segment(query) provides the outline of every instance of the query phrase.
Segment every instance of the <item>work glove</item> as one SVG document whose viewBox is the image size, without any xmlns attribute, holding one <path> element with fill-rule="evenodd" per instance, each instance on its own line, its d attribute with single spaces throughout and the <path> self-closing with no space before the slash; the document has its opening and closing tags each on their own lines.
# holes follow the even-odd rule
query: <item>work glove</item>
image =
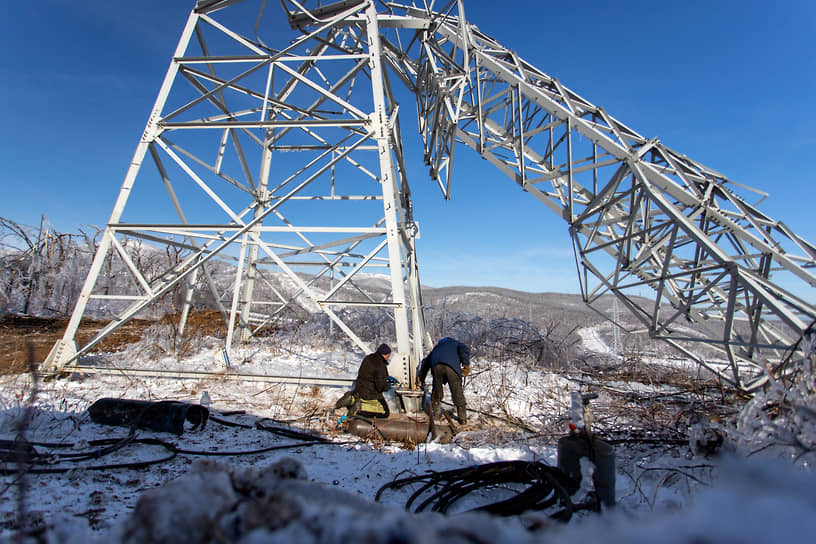
<svg viewBox="0 0 816 544">
<path fill-rule="evenodd" d="M 399 382 L 396 378 L 392 376 L 388 376 L 387 378 L 387 382 L 389 387 L 389 389 L 395 388 L 399 383 Z"/>
<path fill-rule="evenodd" d="M 462 375 L 463 377 L 467 377 L 470 373 L 470 366 L 464 366 L 462 369 Z"/>
<path fill-rule="evenodd" d="M 415 387 L 418 388 L 420 388 L 424 390 L 424 384 L 420 378 L 418 377 L 416 377 L 415 383 Z"/>
</svg>

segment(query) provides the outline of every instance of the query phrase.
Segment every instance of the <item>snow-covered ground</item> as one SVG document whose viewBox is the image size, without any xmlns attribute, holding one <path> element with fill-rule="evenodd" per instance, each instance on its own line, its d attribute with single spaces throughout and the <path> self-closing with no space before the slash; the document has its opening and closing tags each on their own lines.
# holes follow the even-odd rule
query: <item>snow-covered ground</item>
<svg viewBox="0 0 816 544">
<path fill-rule="evenodd" d="M 560 541 L 575 542 L 601 538 L 606 542 L 772 542 L 807 539 L 816 529 L 816 478 L 779 460 L 707 457 L 693 447 L 673 445 L 655 446 L 633 444 L 616 447 L 617 508 L 602 515 L 582 514 L 563 527 L 536 513 L 508 520 L 473 514 L 405 514 L 405 494 L 385 494 L 380 508 L 372 504 L 378 488 L 397 478 L 505 460 L 541 461 L 555 466 L 557 454 L 553 439 L 566 431 L 569 393 L 577 386 L 567 378 L 503 361 L 476 361 L 465 391 L 477 425 L 445 444 L 431 442 L 410 446 L 367 440 L 336 430 L 328 411 L 344 388 L 228 380 L 221 376 L 190 380 L 112 375 L 90 375 L 33 383 L 29 375 L 0 377 L 0 440 L 14 440 L 19 431 L 33 444 L 39 453 L 89 453 L 102 447 L 94 440 L 127 438 L 129 429 L 93 424 L 85 410 L 100 397 L 198 402 L 206 390 L 212 414 L 237 426 L 210 421 L 203 430 L 189 430 L 180 436 L 139 430 L 136 439 L 159 439 L 187 452 L 165 460 L 169 452 L 158 445 L 136 441 L 97 459 L 34 466 L 35 471 L 14 472 L 15 465 L 7 459 L 0 466 L 11 471 L 0 483 L 0 536 L 11 539 L 20 524 L 51 542 L 174 540 L 144 536 L 139 520 L 160 500 L 162 515 L 150 515 L 155 531 L 170 531 L 196 515 L 221 531 L 238 507 L 234 490 L 215 485 L 238 486 L 241 481 L 264 482 L 290 505 L 298 503 L 297 513 L 257 523 L 254 531 L 209 537 L 210 542 L 336 542 L 361 538 L 368 542 L 445 542 L 545 541 L 557 534 Z M 292 349 L 262 344 L 233 354 L 230 372 L 354 377 L 361 354 Z M 149 359 L 139 347 L 100 358 L 127 367 L 221 370 L 213 360 L 218 347 L 214 340 L 194 356 L 180 360 L 170 357 Z M 312 444 L 274 434 L 255 425 L 301 429 L 330 438 L 330 443 Z M 286 465 L 294 459 L 292 473 L 301 484 L 282 484 L 281 467 Z M 94 470 L 98 467 L 142 461 L 144 467 Z M 36 474 L 36 470 L 70 467 L 71 471 L 54 474 Z"/>
<path fill-rule="evenodd" d="M 608 354 L 612 352 L 612 349 L 605 343 L 600 334 L 598 325 L 597 327 L 588 327 L 580 329 L 577 332 L 581 338 L 582 344 L 585 349 L 598 353 Z"/>
</svg>

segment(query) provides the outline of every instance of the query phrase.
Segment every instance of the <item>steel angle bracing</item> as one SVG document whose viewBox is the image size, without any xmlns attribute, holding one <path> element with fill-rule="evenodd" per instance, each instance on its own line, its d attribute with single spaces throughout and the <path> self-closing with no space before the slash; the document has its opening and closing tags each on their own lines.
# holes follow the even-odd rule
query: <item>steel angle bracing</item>
<svg viewBox="0 0 816 544">
<path fill-rule="evenodd" d="M 406 362 L 401 382 L 411 383 L 413 336 L 423 336 L 409 191 L 405 173 L 396 107 L 381 62 L 377 13 L 369 2 L 348 2 L 312 20 L 308 27 L 292 33 L 284 18 L 264 14 L 264 1 L 199 2 L 190 16 L 129 169 L 68 330 L 47 363 L 56 369 L 75 362 L 111 331 L 133 317 L 175 313 L 184 321 L 195 299 L 221 308 L 229 340 L 246 339 L 293 313 L 321 312 L 361 350 L 370 351 L 376 339 L 361 337 L 349 318 L 361 304 L 389 314 L 394 324 L 391 340 Z M 114 319 L 98 336 L 75 352 L 68 350 L 83 315 L 113 315 Z M 372 294 L 363 279 L 369 272 L 388 274 L 387 286 Z M 135 240 L 151 255 L 134 255 Z M 173 254 L 174 261 L 159 268 L 162 255 Z M 415 328 L 409 332 L 409 313 Z"/>
<path fill-rule="evenodd" d="M 816 315 L 816 309 L 802 297 L 813 286 L 814 246 L 748 203 L 753 194 L 760 201 L 765 195 L 739 184 L 654 140 L 647 139 L 469 24 L 450 2 L 444 15 L 389 3 L 392 11 L 429 19 L 428 31 L 412 32 L 413 38 L 388 34 L 387 59 L 416 94 L 426 156 L 434 177 L 446 169 L 447 180 L 439 182 L 447 197 L 455 141 L 448 138 L 452 134 L 569 222 L 584 295 L 589 302 L 607 293 L 615 294 L 645 328 L 735 385 L 748 390 L 762 383 L 766 367 L 781 361 Z M 796 290 L 782 289 L 780 282 L 798 284 Z"/>
<path fill-rule="evenodd" d="M 426 161 L 446 198 L 452 194 L 454 152 L 458 142 L 464 143 L 569 223 L 583 297 L 592 304 L 613 293 L 644 329 L 733 384 L 748 390 L 761 384 L 770 365 L 780 377 L 796 366 L 779 367 L 816 312 L 802 293 L 816 285 L 814 246 L 748 202 L 765 196 L 635 131 L 465 21 L 462 2 L 424 3 L 424 7 L 362 1 L 320 2 L 285 0 L 286 22 L 263 11 L 263 2 L 199 2 L 189 19 L 130 168 L 64 341 L 53 351 L 58 367 L 71 357 L 70 341 L 92 295 L 103 295 L 109 310 L 119 288 L 118 324 L 149 306 L 135 296 L 156 301 L 186 284 L 188 296 L 203 281 L 244 337 L 257 332 L 293 307 L 321 309 L 361 348 L 369 348 L 332 309 L 342 304 L 392 307 L 398 351 L 421 355 L 422 320 L 413 221 L 396 105 L 386 66 L 414 94 Z M 131 254 L 133 239 L 172 248 L 179 261 L 167 269 L 146 275 Z M 387 271 L 391 288 L 384 298 L 366 293 L 356 281 L 369 267 Z M 111 255 L 119 259 L 134 287 L 95 285 Z M 152 201 L 163 195 L 172 220 L 152 212 L 139 218 L 139 192 Z M 343 207 L 336 225 L 319 224 L 331 206 Z M 236 266 L 232 281 L 224 281 L 217 266 Z M 295 287 L 288 291 L 276 286 L 275 273 Z M 288 26 L 298 32 L 292 40 L 281 40 Z M 414 325 L 412 346 L 406 318 L 410 311 Z M 147 149 L 153 160 L 142 164 Z"/>
</svg>

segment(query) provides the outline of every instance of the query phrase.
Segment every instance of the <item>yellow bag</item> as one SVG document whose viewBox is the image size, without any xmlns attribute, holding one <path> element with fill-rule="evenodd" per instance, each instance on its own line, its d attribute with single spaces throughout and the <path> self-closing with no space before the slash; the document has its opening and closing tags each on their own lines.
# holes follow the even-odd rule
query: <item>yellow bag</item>
<svg viewBox="0 0 816 544">
<path fill-rule="evenodd" d="M 360 411 L 369 413 L 378 414 L 384 414 L 385 410 L 379 400 L 375 399 L 370 400 L 362 399 L 361 402 Z"/>
</svg>

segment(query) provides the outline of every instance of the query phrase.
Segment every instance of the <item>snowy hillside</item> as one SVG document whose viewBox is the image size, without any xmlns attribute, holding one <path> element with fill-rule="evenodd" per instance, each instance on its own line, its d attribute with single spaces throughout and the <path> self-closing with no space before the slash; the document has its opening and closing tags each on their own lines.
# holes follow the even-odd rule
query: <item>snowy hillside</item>
<svg viewBox="0 0 816 544">
<path fill-rule="evenodd" d="M 97 371 L 46 380 L 26 372 L 26 359 L 0 367 L 0 541 L 77 542 L 348 542 L 522 542 L 603 540 L 607 542 L 772 542 L 804 539 L 815 529 L 816 497 L 812 468 L 816 458 L 816 428 L 812 384 L 805 380 L 790 388 L 774 383 L 751 400 L 640 335 L 614 334 L 611 324 L 573 295 L 521 292 L 493 287 L 422 288 L 427 328 L 433 338 L 451 334 L 471 345 L 473 372 L 465 382 L 470 424 L 448 437 L 416 443 L 388 442 L 376 434 L 362 437 L 348 433 L 331 408 L 348 386 L 312 386 L 311 378 L 351 383 L 363 356 L 304 301 L 281 325 L 233 351 L 229 361 L 219 356 L 226 336 L 206 292 L 195 300 L 186 340 L 177 339 L 172 315 L 129 325 L 122 337 L 101 346 L 82 362 Z M 375 503 L 378 490 L 397 479 L 510 462 L 557 465 L 557 440 L 568 432 L 571 392 L 592 393 L 593 431 L 615 448 L 616 508 L 602 512 L 575 511 L 566 525 L 549 517 L 587 502 L 592 465 L 585 465 L 584 488 L 547 509 L 502 519 L 463 511 L 511 497 L 523 489 L 512 482 L 466 495 L 448 513 L 405 513 L 410 492 L 387 492 Z M 64 315 L 75 300 L 94 242 L 86 236 L 86 247 L 67 242 L 68 251 L 1 255 L 3 287 L 0 314 Z M 152 401 L 209 402 L 211 418 L 203 429 L 187 429 L 180 435 L 93 423 L 87 408 L 106 397 Z M 59 334 L 45 317 L 18 330 L 4 317 L 4 358 L 24 356 L 35 338 L 40 349 Z M 371 344 L 392 337 L 392 322 L 380 311 L 361 311 L 347 317 Z M 215 261 L 209 272 L 219 289 L 228 295 L 235 268 Z M 357 283 L 371 293 L 388 292 L 388 278 L 362 274 Z M 135 243 L 127 249 L 144 260 L 167 258 Z M 297 292 L 292 279 L 270 275 L 287 297 Z M 599 313 L 609 316 L 615 310 L 611 299 L 601 299 Z M 112 267 L 106 280 L 112 285 L 126 278 Z M 117 309 L 100 305 L 94 314 L 104 317 Z M 313 285 L 318 291 L 331 289 L 328 280 Z M 268 376 L 288 377 L 288 386 Z"/>
<path fill-rule="evenodd" d="M 210 377 L 185 380 L 118 375 L 88 375 L 36 383 L 26 374 L 0 377 L 0 438 L 7 444 L 23 436 L 39 455 L 22 465 L 5 456 L 0 533 L 10 539 L 21 533 L 62 542 L 171 542 L 183 536 L 192 542 L 338 542 L 362 538 L 372 542 L 500 541 L 527 542 L 550 541 L 579 542 L 594 537 L 617 543 L 658 539 L 667 542 L 768 542 L 805 537 L 816 527 L 816 481 L 811 473 L 812 451 L 791 464 L 788 448 L 778 444 L 747 462 L 738 458 L 768 445 L 726 423 L 738 407 L 733 399 L 722 405 L 722 390 L 664 373 L 643 383 L 633 371 L 610 368 L 608 378 L 579 372 L 554 373 L 517 361 L 477 358 L 464 390 L 476 425 L 455 435 L 450 443 L 390 444 L 376 437 L 362 438 L 337 430 L 330 409 L 344 388 L 230 380 L 230 372 L 354 377 L 361 353 L 322 351 L 265 340 L 237 353 L 231 369 L 215 366 L 216 340 L 207 340 L 196 353 L 183 358 L 155 355 L 143 341 L 120 352 L 99 354 L 96 364 L 132 367 L 206 369 L 219 372 Z M 503 461 L 539 461 L 554 466 L 557 458 L 555 440 L 566 433 L 570 390 L 597 391 L 601 397 L 593 403 L 597 429 L 616 445 L 617 508 L 602 515 L 579 511 L 566 526 L 549 519 L 549 510 L 506 519 L 458 512 L 507 495 L 500 490 L 465 500 L 448 515 L 404 513 L 405 493 L 386 493 L 374 507 L 377 490 L 397 478 Z M 142 429 L 130 436 L 127 428 L 93 424 L 86 409 L 102 397 L 198 402 L 206 390 L 214 418 L 201 430 L 187 430 L 180 436 Z M 300 430 L 328 438 L 329 443 L 298 440 L 269 431 L 276 428 Z M 682 383 L 693 384 L 694 394 L 682 393 Z M 573 497 L 579 502 L 587 489 Z"/>
</svg>

